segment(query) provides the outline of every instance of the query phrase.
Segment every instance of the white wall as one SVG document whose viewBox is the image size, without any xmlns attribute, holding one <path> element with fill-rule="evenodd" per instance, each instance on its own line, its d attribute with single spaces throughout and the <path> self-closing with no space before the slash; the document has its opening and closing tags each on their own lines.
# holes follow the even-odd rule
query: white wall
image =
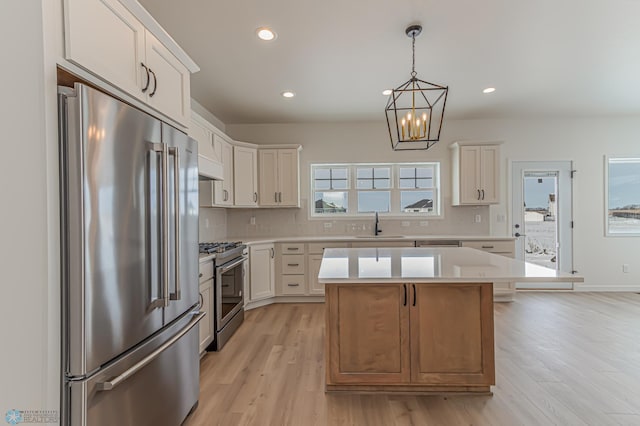
<svg viewBox="0 0 640 426">
<path fill-rule="evenodd" d="M 3 101 L 0 105 L 0 116 L 3 152 L 0 156 L 0 198 L 4 201 L 0 213 L 0 255 L 1 285 L 3 296 L 0 300 L 0 324 L 2 344 L 0 355 L 0 417 L 4 418 L 6 411 L 14 408 L 20 410 L 59 410 L 59 282 L 57 224 L 52 228 L 52 218 L 57 218 L 57 212 L 50 214 L 52 209 L 57 210 L 57 196 L 51 197 L 50 190 L 57 187 L 57 181 L 49 182 L 57 171 L 50 168 L 52 155 L 57 159 L 57 145 L 55 131 L 51 134 L 52 101 L 55 109 L 55 68 L 45 66 L 42 1 L 5 0 L 0 7 L 1 51 L 5 62 L 0 71 L 3 83 Z"/>
<path fill-rule="evenodd" d="M 509 222 L 497 222 L 498 215 L 509 215 L 507 187 L 509 161 L 520 160 L 538 161 L 555 160 L 573 160 L 578 172 L 574 181 L 574 267 L 585 279 L 585 283 L 576 285 L 578 289 L 640 290 L 640 265 L 637 254 L 640 248 L 640 239 L 636 237 L 604 238 L 604 154 L 640 156 L 640 120 L 636 117 L 600 118 L 541 119 L 523 120 L 451 120 L 444 123 L 442 141 L 426 152 L 394 152 L 390 150 L 386 126 L 383 121 L 371 123 L 227 125 L 227 132 L 235 139 L 262 144 L 285 143 L 298 143 L 303 145 L 301 168 L 301 191 L 303 198 L 308 198 L 309 163 L 315 161 L 442 161 L 445 218 L 442 222 L 430 221 L 427 233 L 481 234 L 485 231 L 497 236 L 512 235 Z M 450 207 L 450 154 L 448 145 L 457 140 L 502 140 L 501 204 L 487 209 Z M 285 229 L 292 229 L 294 233 L 324 233 L 323 228 L 316 222 L 306 221 L 306 211 L 280 209 L 276 212 L 249 210 L 228 212 L 229 234 L 251 235 L 262 232 L 280 232 Z M 481 212 L 483 224 L 471 224 L 475 212 Z M 404 233 L 422 233 L 419 226 L 408 232 L 394 225 Z M 631 265 L 630 273 L 622 273 L 622 263 Z M 250 216 L 256 216 L 256 226 L 249 225 Z"/>
</svg>

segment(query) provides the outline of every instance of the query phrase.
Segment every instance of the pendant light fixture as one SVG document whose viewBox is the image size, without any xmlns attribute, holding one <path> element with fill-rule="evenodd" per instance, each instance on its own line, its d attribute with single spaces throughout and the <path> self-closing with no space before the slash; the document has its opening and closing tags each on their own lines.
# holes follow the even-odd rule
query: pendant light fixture
<svg viewBox="0 0 640 426">
<path fill-rule="evenodd" d="M 395 150 L 427 150 L 439 140 L 448 90 L 447 86 L 441 86 L 418 79 L 415 69 L 415 39 L 422 31 L 422 25 L 412 25 L 405 29 L 406 35 L 412 39 L 412 48 L 413 56 L 411 78 L 393 90 L 389 97 L 385 110 L 392 147 Z"/>
</svg>

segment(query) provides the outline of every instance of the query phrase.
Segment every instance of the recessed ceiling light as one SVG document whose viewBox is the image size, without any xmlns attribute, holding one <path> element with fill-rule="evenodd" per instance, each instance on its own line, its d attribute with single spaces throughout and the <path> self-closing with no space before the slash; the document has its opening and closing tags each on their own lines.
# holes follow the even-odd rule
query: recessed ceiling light
<svg viewBox="0 0 640 426">
<path fill-rule="evenodd" d="M 382 93 L 384 96 L 388 96 L 392 94 L 392 90 L 391 89 L 387 89 L 382 92 Z"/>
<path fill-rule="evenodd" d="M 286 98 L 293 98 L 295 95 L 295 93 L 291 91 L 283 91 L 281 95 Z"/>
<path fill-rule="evenodd" d="M 277 35 L 274 31 L 267 27 L 261 27 L 256 30 L 257 37 L 265 41 L 270 41 L 274 40 L 277 36 Z"/>
<path fill-rule="evenodd" d="M 483 94 L 484 92 L 485 94 L 494 92 L 496 89 L 493 87 L 488 87 L 483 90 Z"/>
</svg>

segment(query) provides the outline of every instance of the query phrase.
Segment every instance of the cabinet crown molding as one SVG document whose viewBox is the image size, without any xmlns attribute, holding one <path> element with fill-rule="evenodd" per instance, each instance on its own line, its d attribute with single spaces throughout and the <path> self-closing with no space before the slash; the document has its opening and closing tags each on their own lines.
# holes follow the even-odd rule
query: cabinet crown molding
<svg viewBox="0 0 640 426">
<path fill-rule="evenodd" d="M 136 0 L 117 0 L 125 7 L 171 52 L 176 58 L 186 66 L 190 73 L 194 73 L 200 71 L 200 68 L 167 32 L 162 27 L 144 7 Z"/>
</svg>

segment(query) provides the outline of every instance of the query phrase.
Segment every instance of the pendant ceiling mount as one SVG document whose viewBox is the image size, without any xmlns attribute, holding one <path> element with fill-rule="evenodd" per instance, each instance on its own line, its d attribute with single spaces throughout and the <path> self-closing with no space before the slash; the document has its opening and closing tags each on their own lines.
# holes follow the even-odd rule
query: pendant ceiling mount
<svg viewBox="0 0 640 426">
<path fill-rule="evenodd" d="M 389 97 L 385 111 L 392 148 L 396 150 L 427 150 L 439 140 L 448 91 L 448 87 L 427 82 L 419 79 L 415 70 L 415 40 L 422 32 L 422 25 L 411 25 L 405 29 L 405 34 L 412 39 L 412 65 L 411 78 L 393 90 Z"/>
</svg>

